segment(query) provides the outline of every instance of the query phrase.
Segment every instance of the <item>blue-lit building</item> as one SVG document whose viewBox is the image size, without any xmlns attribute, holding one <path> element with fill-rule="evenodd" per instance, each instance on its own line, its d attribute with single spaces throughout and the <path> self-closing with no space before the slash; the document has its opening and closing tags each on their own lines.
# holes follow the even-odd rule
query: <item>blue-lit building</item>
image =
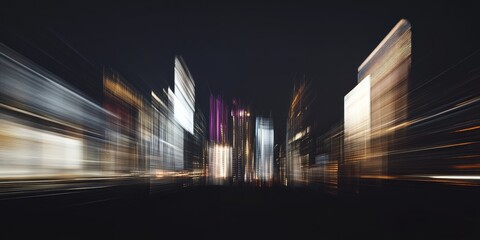
<svg viewBox="0 0 480 240">
<path fill-rule="evenodd" d="M 256 118 L 255 133 L 255 165 L 256 179 L 261 183 L 271 183 L 273 179 L 274 169 L 274 127 L 272 118 L 258 117 Z"/>
</svg>

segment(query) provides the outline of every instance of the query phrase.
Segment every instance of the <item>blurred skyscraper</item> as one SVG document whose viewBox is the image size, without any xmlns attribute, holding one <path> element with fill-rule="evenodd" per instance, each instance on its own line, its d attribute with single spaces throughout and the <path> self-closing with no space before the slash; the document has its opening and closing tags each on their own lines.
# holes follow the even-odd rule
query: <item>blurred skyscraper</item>
<svg viewBox="0 0 480 240">
<path fill-rule="evenodd" d="M 314 94 L 309 82 L 303 81 L 297 86 L 295 86 L 291 104 L 289 109 L 287 123 L 286 146 L 286 173 L 287 181 L 282 181 L 289 185 L 304 184 L 307 182 L 309 164 L 314 160 L 314 153 L 312 135 L 313 124 L 314 122 L 312 108 L 314 98 Z"/>
<path fill-rule="evenodd" d="M 152 114 L 152 141 L 150 167 L 158 176 L 164 175 L 168 172 L 178 171 L 184 169 L 183 150 L 184 131 L 174 118 L 174 98 L 173 93 L 169 87 L 158 94 L 152 91 Z"/>
<path fill-rule="evenodd" d="M 232 148 L 229 139 L 229 124 L 228 107 L 221 96 L 216 96 L 210 95 L 210 108 L 209 131 L 210 135 L 209 158 L 209 182 L 215 184 L 220 184 L 229 182 L 232 174 Z"/>
<path fill-rule="evenodd" d="M 175 95 L 174 108 L 175 120 L 179 122 L 182 127 L 191 134 L 195 133 L 194 132 L 194 122 L 195 100 L 195 84 L 193 79 L 184 61 L 180 56 L 175 56 L 174 77 L 174 82 L 175 86 L 174 91 Z"/>
<path fill-rule="evenodd" d="M 232 149 L 233 153 L 232 164 L 232 179 L 234 183 L 241 183 L 245 181 L 251 182 L 253 179 L 254 173 L 252 141 L 251 116 L 250 109 L 239 100 L 234 98 L 231 111 L 232 121 Z"/>
<path fill-rule="evenodd" d="M 151 92 L 152 101 L 151 106 L 152 135 L 151 139 L 150 169 L 158 176 L 162 176 L 171 174 L 175 171 L 193 171 L 194 167 L 194 162 L 198 162 L 198 151 L 202 148 L 196 148 L 196 141 L 202 138 L 195 138 L 195 133 L 201 133 L 198 128 L 196 132 L 193 126 L 196 126 L 194 121 L 195 107 L 195 84 L 191 75 L 184 61 L 180 56 L 176 56 L 174 62 L 174 83 L 175 87 L 173 92 L 169 87 L 160 93 Z"/>
<path fill-rule="evenodd" d="M 255 134 L 255 140 L 256 144 L 255 151 L 255 158 L 256 172 L 257 180 L 262 184 L 271 184 L 273 180 L 274 168 L 274 129 L 273 122 L 272 118 L 256 117 Z"/>
<path fill-rule="evenodd" d="M 195 99 L 195 83 L 185 62 L 181 56 L 175 56 L 174 75 L 174 93 L 173 97 L 174 101 L 174 119 L 184 129 L 183 134 L 183 142 L 181 151 L 183 151 L 183 170 L 193 172 L 193 162 L 195 158 L 195 154 L 193 150 L 195 147 L 194 127 Z"/>
<path fill-rule="evenodd" d="M 345 97 L 345 112 L 344 116 L 345 138 L 345 160 L 346 174 L 351 177 L 382 178 L 388 174 L 389 164 L 397 147 L 398 140 L 402 135 L 407 118 L 408 97 L 408 79 L 410 74 L 411 58 L 411 30 L 410 23 L 402 18 L 396 25 L 360 66 L 358 70 L 358 85 L 349 93 Z"/>
<path fill-rule="evenodd" d="M 111 171 L 117 173 L 128 174 L 142 170 L 146 166 L 142 166 L 142 160 L 139 155 L 140 145 L 140 136 L 136 133 L 139 133 L 141 128 L 139 118 L 143 111 L 144 103 L 140 94 L 127 84 L 124 78 L 117 72 L 109 68 L 105 68 L 103 78 L 105 97 L 104 106 L 106 110 L 114 115 L 108 115 L 106 122 L 106 132 L 105 136 L 107 141 L 105 151 L 104 170 Z"/>
</svg>

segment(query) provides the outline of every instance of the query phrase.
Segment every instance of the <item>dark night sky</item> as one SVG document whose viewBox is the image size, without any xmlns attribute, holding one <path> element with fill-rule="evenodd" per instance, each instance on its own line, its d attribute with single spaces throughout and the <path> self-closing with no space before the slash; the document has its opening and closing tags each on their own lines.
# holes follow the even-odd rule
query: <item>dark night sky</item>
<svg viewBox="0 0 480 240">
<path fill-rule="evenodd" d="M 321 130 L 326 130 L 333 124 L 343 119 L 343 96 L 355 87 L 357 68 L 390 30 L 402 17 L 411 21 L 413 34 L 413 69 L 419 82 L 428 78 L 479 48 L 479 5 L 443 2 L 421 3 L 422 5 L 400 1 L 378 4 L 339 2 L 332 4 L 319 4 L 311 5 L 302 3 L 282 4 L 241 4 L 234 5 L 213 3 L 183 4 L 161 3 L 138 5 L 101 2 L 88 4 L 82 1 L 63 1 L 55 3 L 39 3 L 4 4 L 2 11 L 3 25 L 15 26 L 20 23 L 55 33 L 99 69 L 104 65 L 109 65 L 124 75 L 133 83 L 146 84 L 157 91 L 167 85 L 173 85 L 173 56 L 178 53 L 184 57 L 197 85 L 197 99 L 206 114 L 209 88 L 213 93 L 223 93 L 227 98 L 235 96 L 252 102 L 258 112 L 273 111 L 277 133 L 276 138 L 284 139 L 285 121 L 294 80 L 304 75 L 313 82 L 317 95 L 315 107 Z"/>
</svg>

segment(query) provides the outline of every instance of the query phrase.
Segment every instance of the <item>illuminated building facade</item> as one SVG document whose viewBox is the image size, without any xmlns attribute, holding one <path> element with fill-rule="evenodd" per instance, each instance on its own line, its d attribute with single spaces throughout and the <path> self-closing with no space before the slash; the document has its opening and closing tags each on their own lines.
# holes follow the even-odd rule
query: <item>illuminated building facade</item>
<svg viewBox="0 0 480 240">
<path fill-rule="evenodd" d="M 140 140 L 138 133 L 140 129 L 139 119 L 143 106 L 143 99 L 138 93 L 128 86 L 122 76 L 113 70 L 109 69 L 104 69 L 103 79 L 105 96 L 104 106 L 106 110 L 114 115 L 108 115 L 106 122 L 106 132 L 105 136 L 107 141 L 107 145 L 105 151 L 105 170 L 123 174 L 128 174 L 139 171 L 141 159 L 139 158 Z"/>
<path fill-rule="evenodd" d="M 209 157 L 210 161 L 209 170 L 209 182 L 213 184 L 228 184 L 232 173 L 231 172 L 232 146 L 224 145 L 216 143 L 211 143 L 209 149 Z"/>
<path fill-rule="evenodd" d="M 213 184 L 221 184 L 229 182 L 232 174 L 232 148 L 229 139 L 229 114 L 228 107 L 221 96 L 216 96 L 210 95 L 210 108 L 209 131 L 210 140 L 209 153 L 209 182 Z"/>
<path fill-rule="evenodd" d="M 175 57 L 174 76 L 174 112 L 175 120 L 187 131 L 191 134 L 195 133 L 194 132 L 194 122 L 195 100 L 195 84 L 191 75 L 183 59 L 179 56 Z"/>
<path fill-rule="evenodd" d="M 182 127 L 176 121 L 174 118 L 173 105 L 173 92 L 169 89 L 164 89 L 162 93 L 157 94 L 153 91 L 151 92 L 152 100 L 152 131 L 150 167 L 152 174 L 165 175 L 170 172 L 179 171 L 184 169 L 183 143 L 184 133 Z"/>
<path fill-rule="evenodd" d="M 151 125 L 151 139 L 150 162 L 150 170 L 152 175 L 156 175 L 160 173 L 169 168 L 170 164 L 169 165 L 163 153 L 167 151 L 168 145 L 166 145 L 167 125 L 168 118 L 169 114 L 169 110 L 167 106 L 167 96 L 165 91 L 158 93 L 151 91 L 151 116 L 152 120 Z"/>
<path fill-rule="evenodd" d="M 345 178 L 355 180 L 360 177 L 361 164 L 365 163 L 369 160 L 370 152 L 371 120 L 370 99 L 371 81 L 369 76 L 362 81 L 344 97 L 344 130 L 345 136 L 344 141 L 345 161 L 342 165 L 344 168 Z"/>
<path fill-rule="evenodd" d="M 97 175 L 102 173 L 102 158 L 104 126 L 104 118 L 113 116 L 98 105 L 91 101 L 68 84 L 64 80 L 27 59 L 4 45 L 0 43 L 0 178 L 49 177 L 72 177 L 92 174 Z"/>
<path fill-rule="evenodd" d="M 181 124 L 176 120 L 174 116 L 174 112 L 170 111 L 169 119 L 172 121 L 168 121 L 168 126 L 166 127 L 167 133 L 167 140 L 164 144 L 169 144 L 170 154 L 167 156 L 172 160 L 170 160 L 173 164 L 173 170 L 179 171 L 184 169 L 184 139 L 185 133 L 182 128 Z M 176 102 L 176 97 L 172 90 L 169 87 L 167 91 L 167 96 L 169 109 L 174 109 Z"/>
<path fill-rule="evenodd" d="M 379 178 L 385 177 L 389 171 L 389 163 L 393 157 L 391 153 L 395 152 L 397 140 L 401 137 L 404 131 L 403 127 L 407 119 L 408 95 L 408 79 L 410 74 L 411 58 L 411 29 L 409 21 L 402 19 L 396 25 L 360 66 L 358 70 L 358 84 L 350 93 L 345 96 L 344 120 L 345 128 L 345 160 L 346 174 L 352 177 L 368 178 L 370 177 Z"/>
<path fill-rule="evenodd" d="M 197 147 L 197 142 L 202 139 L 202 122 L 196 122 L 194 119 L 201 121 L 201 117 L 195 112 L 195 87 L 193 79 L 184 61 L 180 56 L 176 56 L 174 67 L 174 92 L 169 87 L 158 93 L 151 91 L 151 118 L 152 123 L 150 127 L 152 132 L 151 136 L 150 161 L 150 172 L 158 176 L 167 176 L 180 171 L 187 171 L 194 172 L 194 168 L 200 167 L 202 159 L 201 152 L 202 147 Z"/>
<path fill-rule="evenodd" d="M 183 133 L 182 140 L 178 139 L 178 141 L 184 141 L 181 143 L 182 158 L 183 160 L 183 170 L 192 172 L 195 159 L 195 153 L 193 153 L 193 148 L 195 148 L 195 132 L 194 128 L 195 126 L 194 121 L 195 115 L 195 83 L 191 75 L 185 62 L 181 56 L 175 56 L 174 73 L 174 94 L 170 95 L 173 100 L 174 120 L 185 130 Z"/>
<path fill-rule="evenodd" d="M 241 103 L 238 99 L 233 99 L 231 112 L 232 120 L 232 179 L 234 183 L 241 183 L 245 181 L 251 182 L 253 180 L 254 172 L 254 168 L 252 150 L 252 144 L 251 113 L 249 108 Z"/>
<path fill-rule="evenodd" d="M 286 182 L 287 185 L 298 185 L 305 184 L 308 180 L 308 168 L 314 157 L 314 151 L 312 151 L 313 142 L 312 139 L 312 127 L 313 123 L 312 110 L 312 106 L 314 97 L 310 83 L 306 81 L 302 81 L 298 86 L 295 86 L 293 95 L 288 114 L 286 140 Z"/>
<path fill-rule="evenodd" d="M 256 178 L 260 183 L 264 183 L 271 184 L 273 180 L 274 168 L 274 130 L 273 121 L 271 118 L 258 117 L 256 118 L 255 133 L 255 160 Z"/>
</svg>

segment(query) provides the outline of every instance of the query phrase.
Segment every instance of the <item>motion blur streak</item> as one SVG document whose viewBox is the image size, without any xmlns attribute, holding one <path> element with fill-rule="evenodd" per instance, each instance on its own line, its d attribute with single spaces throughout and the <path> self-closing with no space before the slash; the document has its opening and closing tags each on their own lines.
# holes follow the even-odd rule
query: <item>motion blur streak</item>
<svg viewBox="0 0 480 240">
<path fill-rule="evenodd" d="M 458 130 L 454 131 L 455 132 L 462 132 L 475 130 L 480 129 L 480 126 L 473 126 L 475 127 L 471 127 Z"/>
<path fill-rule="evenodd" d="M 308 97 L 311 93 L 300 88 L 295 88 L 291 103 L 287 127 L 285 160 L 279 152 L 280 172 L 283 168 L 281 164 L 286 160 L 286 174 L 280 182 L 287 185 L 323 185 L 333 189 L 359 192 L 363 185 L 374 186 L 381 186 L 385 183 L 399 181 L 428 181 L 454 185 L 471 186 L 479 185 L 478 176 L 480 169 L 479 135 L 480 125 L 479 107 L 480 107 L 478 63 L 480 59 L 480 52 L 476 51 L 429 79 L 419 79 L 411 70 L 412 47 L 411 42 L 412 35 L 410 23 L 403 19 L 394 27 L 358 68 L 358 83 L 344 98 L 344 121 L 317 137 L 306 127 L 314 125 L 315 121 L 308 117 Z M 310 142 L 309 134 L 316 138 L 315 148 Z"/>
<path fill-rule="evenodd" d="M 27 198 L 31 192 L 35 197 L 69 195 L 85 191 L 123 185 L 150 179 L 151 190 L 163 189 L 167 186 L 181 187 L 192 184 L 194 178 L 197 184 L 204 180 L 206 163 L 203 144 L 206 132 L 205 117 L 198 111 L 194 114 L 194 102 L 183 103 L 193 99 L 194 83 L 183 60 L 175 59 L 175 71 L 184 77 L 176 80 L 176 95 L 168 88 L 158 95 L 152 91 L 150 96 L 144 96 L 132 86 L 128 84 L 126 79 L 113 69 L 105 68 L 103 72 L 103 104 L 96 103 L 56 76 L 5 46 L 0 44 L 0 180 L 0 194 L 3 199 Z M 179 122 L 179 118 L 173 117 L 186 106 L 190 112 L 186 122 Z"/>
<path fill-rule="evenodd" d="M 266 187 L 276 184 L 288 186 L 322 186 L 334 191 L 359 192 L 363 185 L 382 186 L 386 183 L 418 181 L 477 187 L 480 183 L 480 110 L 480 68 L 480 50 L 475 52 L 431 78 L 418 79 L 412 70 L 412 34 L 410 22 L 402 18 L 357 69 L 356 84 L 343 98 L 343 119 L 326 130 L 320 128 L 313 111 L 317 95 L 309 79 L 295 79 L 286 121 L 285 138 L 275 139 L 278 127 L 274 127 L 272 114 L 268 117 L 262 116 L 252 104 L 237 98 L 228 99 L 221 94 L 210 93 L 208 115 L 204 115 L 198 103 L 195 83 L 184 59 L 178 55 L 173 59 L 171 71 L 173 85 L 160 89 L 134 85 L 134 80 L 128 79 L 114 69 L 104 67 L 97 80 L 101 96 L 94 100 L 74 87 L 74 82 L 58 77 L 5 46 L 0 44 L 0 198 L 27 198 L 30 192 L 43 196 L 71 196 L 83 191 L 96 191 L 101 198 L 84 203 L 115 199 L 102 194 L 103 190 L 125 185 L 146 184 L 150 193 L 173 190 L 201 184 L 226 185 L 250 185 Z"/>
<path fill-rule="evenodd" d="M 441 179 L 457 179 L 474 180 L 480 180 L 480 175 L 478 176 L 455 176 L 451 175 L 453 176 L 430 176 L 430 178 Z"/>
<path fill-rule="evenodd" d="M 59 78 L 37 66 L 4 46 L 0 44 L 0 92 L 1 96 L 0 129 L 1 138 L 0 151 L 0 177 L 5 178 L 57 177 L 91 175 L 101 175 L 101 169 L 97 167 L 100 163 L 100 148 L 96 147 L 103 142 L 102 138 L 103 124 L 102 118 L 109 114 L 100 107 L 79 94 Z"/>
<path fill-rule="evenodd" d="M 282 181 L 285 185 L 292 186 L 302 185 L 308 181 L 308 167 L 314 156 L 311 152 L 310 146 L 313 136 L 310 130 L 312 122 L 310 122 L 312 114 L 312 112 L 307 110 L 311 107 L 315 96 L 308 81 L 302 81 L 298 86 L 294 86 L 294 91 L 288 114 L 287 123 L 286 145 L 285 149 L 286 153 L 286 157 L 282 163 L 285 172 L 280 175 L 285 176 L 285 180 Z"/>
</svg>

